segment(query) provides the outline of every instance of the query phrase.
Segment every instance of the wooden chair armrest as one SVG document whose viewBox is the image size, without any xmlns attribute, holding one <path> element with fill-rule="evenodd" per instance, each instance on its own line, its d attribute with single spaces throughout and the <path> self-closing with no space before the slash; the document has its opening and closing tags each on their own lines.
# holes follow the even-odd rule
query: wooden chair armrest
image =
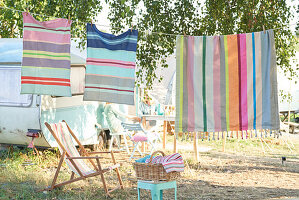
<svg viewBox="0 0 299 200">
<path fill-rule="evenodd" d="M 108 153 L 112 153 L 109 151 L 104 151 L 102 152 L 88 152 L 88 154 L 95 154 Z M 120 151 L 111 151 L 114 153 L 120 153 Z"/>
<path fill-rule="evenodd" d="M 76 159 L 95 159 L 100 158 L 98 159 L 103 158 L 105 157 L 99 157 L 95 156 L 97 157 L 88 156 L 86 157 L 66 157 L 66 159 L 71 159 L 69 160 Z"/>
</svg>

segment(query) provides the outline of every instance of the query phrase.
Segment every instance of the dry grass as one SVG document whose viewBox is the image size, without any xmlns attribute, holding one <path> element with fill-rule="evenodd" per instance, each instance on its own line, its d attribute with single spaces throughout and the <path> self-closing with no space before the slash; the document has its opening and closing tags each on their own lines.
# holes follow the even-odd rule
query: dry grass
<svg viewBox="0 0 299 200">
<path fill-rule="evenodd" d="M 285 142 L 273 139 L 267 139 L 267 143 L 269 147 L 264 146 L 265 153 L 262 149 L 260 141 L 256 140 L 227 140 L 226 153 L 221 153 L 222 145 L 222 141 L 199 141 L 199 147 L 209 147 L 213 149 L 206 153 L 200 153 L 199 162 L 194 161 L 193 153 L 189 148 L 191 141 L 179 142 L 179 152 L 183 155 L 186 166 L 185 171 L 178 183 L 178 199 L 265 199 L 293 197 L 299 197 L 299 160 L 298 155 L 299 141 L 293 139 L 294 147 L 293 152 L 290 151 L 288 146 Z M 106 199 L 101 182 L 97 177 L 74 183 L 63 188 L 45 193 L 37 191 L 49 185 L 52 179 L 59 161 L 59 155 L 57 152 L 43 151 L 43 156 L 34 156 L 31 151 L 25 150 L 14 150 L 14 154 L 7 151 L 2 151 L 0 157 L 0 199 Z M 124 152 L 117 156 L 119 161 L 123 163 L 121 171 L 125 186 L 125 190 L 119 190 L 113 193 L 112 198 L 107 199 L 137 199 L 136 181 L 131 163 L 128 161 L 128 157 Z M 59 176 L 60 181 L 69 179 L 69 173 L 67 166 L 63 165 L 63 171 Z M 116 183 L 116 178 L 114 173 L 105 175 L 110 187 Z M 173 199 L 173 191 L 169 190 L 164 192 L 164 199 Z M 142 191 L 142 199 L 150 199 L 150 193 L 147 191 Z M 281 155 L 287 155 L 287 160 L 283 166 L 281 163 Z M 36 165 L 31 165 L 23 166 L 24 162 L 29 160 Z M 108 163 L 109 159 L 103 159 L 103 162 Z M 167 139 L 171 140 L 171 136 Z M 168 149 L 167 153 L 171 153 Z"/>
</svg>

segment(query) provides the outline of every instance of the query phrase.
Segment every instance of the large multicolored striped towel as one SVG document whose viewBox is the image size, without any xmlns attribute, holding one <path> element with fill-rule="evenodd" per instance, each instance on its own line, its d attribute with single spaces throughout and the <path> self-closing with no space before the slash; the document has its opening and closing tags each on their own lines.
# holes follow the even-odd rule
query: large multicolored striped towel
<svg viewBox="0 0 299 200">
<path fill-rule="evenodd" d="M 24 28 L 23 37 L 23 56 L 21 78 L 21 94 L 40 94 L 58 96 L 71 96 L 70 79 L 70 37 L 71 39 L 70 30 L 71 22 L 66 19 L 58 19 L 42 22 L 35 20 L 29 13 L 23 12 L 23 24 Z"/>
<path fill-rule="evenodd" d="M 184 170 L 184 162 L 182 156 L 178 153 L 176 153 L 174 154 L 163 157 L 164 156 L 157 156 L 153 158 L 151 163 L 161 163 L 163 166 L 167 174 L 168 173 L 176 171 L 174 172 L 183 172 Z M 149 163 L 150 159 L 146 159 L 145 163 Z"/>
<path fill-rule="evenodd" d="M 279 121 L 277 85 L 276 58 L 273 29 L 265 32 L 259 32 L 233 35 L 215 36 L 177 36 L 177 44 L 176 57 L 177 61 L 176 68 L 177 72 L 176 77 L 176 132 L 185 132 L 202 131 L 207 132 L 249 130 L 254 129 L 262 129 L 279 130 Z"/>
<path fill-rule="evenodd" d="M 137 43 L 138 31 L 136 30 L 129 30 L 122 34 L 117 36 L 99 31 L 94 24 L 92 25 L 88 23 L 87 26 L 87 43 L 86 78 L 84 96 L 84 101 L 98 101 L 122 104 L 134 105 L 134 95 L 135 73 L 135 64 Z"/>
</svg>

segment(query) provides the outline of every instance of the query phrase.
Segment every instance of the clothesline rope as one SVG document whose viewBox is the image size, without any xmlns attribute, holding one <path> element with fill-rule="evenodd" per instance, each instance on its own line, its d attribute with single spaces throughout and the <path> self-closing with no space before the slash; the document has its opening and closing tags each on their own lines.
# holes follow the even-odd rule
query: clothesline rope
<svg viewBox="0 0 299 200">
<path fill-rule="evenodd" d="M 180 34 L 175 34 L 159 32 L 153 32 L 155 31 L 151 32 L 149 33 L 154 34 L 163 35 L 173 36 L 177 36 Z M 33 15 L 35 15 L 43 17 L 47 17 L 57 19 L 57 17 L 50 16 L 42 14 L 32 13 L 34 12 L 27 12 Z M 26 12 L 28 11 L 24 11 L 12 8 L 1 6 L 0 7 L 0 8 L 7 9 L 19 12 Z M 285 25 L 281 27 L 273 29 L 271 30 L 275 30 L 282 29 L 284 27 L 290 27 L 298 24 L 296 23 L 293 24 Z M 109 25 L 100 24 L 96 23 L 92 23 L 98 26 L 109 28 L 113 28 L 113 27 Z M 86 22 L 80 21 L 77 19 L 73 21 L 76 21 L 77 23 L 86 24 L 91 22 Z M 141 32 L 148 34 L 149 32 L 145 31 L 138 31 Z M 189 35 L 184 35 L 187 36 L 191 36 Z"/>
</svg>

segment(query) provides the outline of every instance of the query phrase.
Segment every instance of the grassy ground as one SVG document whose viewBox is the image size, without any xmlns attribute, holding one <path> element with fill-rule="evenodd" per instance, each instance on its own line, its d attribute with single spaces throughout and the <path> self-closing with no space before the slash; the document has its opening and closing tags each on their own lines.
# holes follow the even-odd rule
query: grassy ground
<svg viewBox="0 0 299 200">
<path fill-rule="evenodd" d="M 198 162 L 195 161 L 192 147 L 193 142 L 189 140 L 178 141 L 178 151 L 183 155 L 185 162 L 185 170 L 178 182 L 178 199 L 268 199 L 292 197 L 299 197 L 299 140 L 296 138 L 284 139 L 264 138 L 263 147 L 260 140 L 256 139 L 247 140 L 231 139 L 226 140 L 226 152 L 222 153 L 222 140 L 210 141 L 198 141 L 200 151 L 210 149 L 209 151 L 200 153 Z M 38 190 L 42 189 L 50 184 L 55 172 L 59 159 L 59 153 L 50 151 L 42 151 L 40 156 L 35 156 L 31 150 L 16 149 L 1 151 L 0 156 L 0 199 L 119 199 L 137 199 L 136 181 L 132 164 L 128 161 L 128 157 L 125 153 L 117 154 L 118 161 L 122 163 L 121 172 L 124 183 L 125 189 L 115 191 L 111 198 L 107 198 L 104 193 L 100 179 L 97 177 L 78 182 L 50 192 L 39 192 Z M 116 183 L 116 178 L 115 173 L 111 172 L 106 175 L 109 187 L 113 187 Z M 59 180 L 68 180 L 70 176 L 67 166 L 64 163 L 62 172 L 59 176 Z M 172 144 L 171 143 L 172 137 L 168 136 L 167 148 L 166 152 L 171 153 Z M 165 199 L 173 199 L 173 191 L 169 190 L 164 193 Z M 150 199 L 150 193 L 147 191 L 142 191 L 142 199 Z M 286 162 L 282 166 L 281 159 L 282 155 L 287 157 Z M 106 165 L 110 160 L 106 158 L 102 160 Z"/>
</svg>

